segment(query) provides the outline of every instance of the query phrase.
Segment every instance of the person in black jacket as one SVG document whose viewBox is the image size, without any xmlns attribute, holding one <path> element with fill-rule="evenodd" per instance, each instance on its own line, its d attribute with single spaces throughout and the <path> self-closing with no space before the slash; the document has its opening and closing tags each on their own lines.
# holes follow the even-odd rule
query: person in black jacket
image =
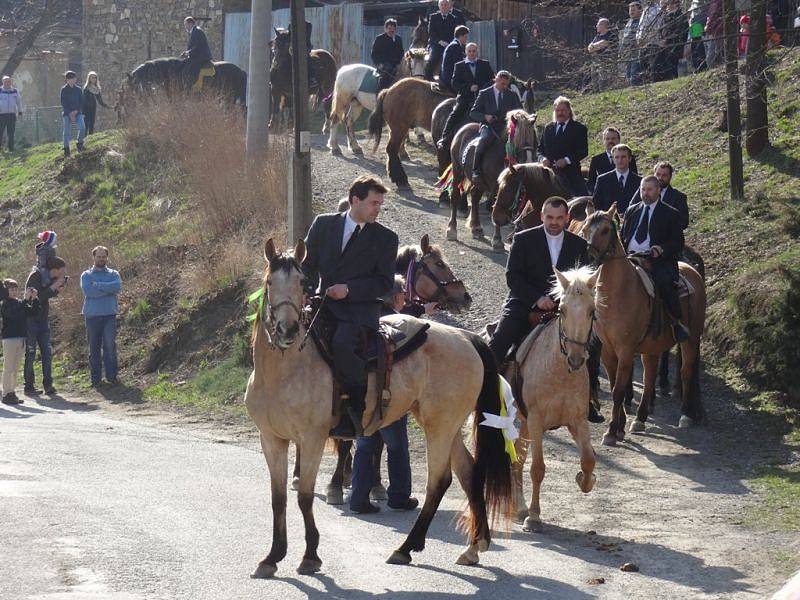
<svg viewBox="0 0 800 600">
<path fill-rule="evenodd" d="M 212 53 L 206 36 L 203 30 L 197 25 L 193 17 L 189 16 L 184 19 L 184 26 L 189 36 L 187 48 L 181 55 L 185 62 L 185 69 L 188 79 L 189 85 L 194 85 L 199 75 L 200 69 L 204 65 L 212 60 Z"/>
<path fill-rule="evenodd" d="M 679 274 L 677 261 L 684 248 L 684 239 L 679 216 L 676 210 L 660 200 L 660 188 L 658 179 L 652 175 L 644 178 L 640 185 L 641 201 L 629 207 L 624 216 L 621 236 L 624 247 L 629 253 L 647 253 L 650 257 L 653 279 L 668 313 L 676 321 L 673 328 L 676 342 L 681 343 L 689 338 L 688 330 L 681 321 L 681 305 L 674 283 L 678 280 Z"/>
<path fill-rule="evenodd" d="M 580 161 L 588 156 L 588 133 L 586 127 L 581 123 L 575 120 L 570 100 L 564 96 L 560 96 L 553 102 L 553 122 L 546 126 L 540 141 L 538 152 L 541 163 L 545 166 L 553 168 L 558 175 L 572 192 L 573 196 L 581 196 L 588 195 L 588 191 L 581 173 Z"/>
<path fill-rule="evenodd" d="M 455 64 L 465 59 L 465 47 L 467 43 L 469 33 L 469 29 L 465 26 L 458 26 L 455 31 L 454 38 L 445 49 L 439 80 L 440 87 L 447 91 L 454 91 L 452 87 L 452 81 Z"/>
<path fill-rule="evenodd" d="M 593 193 L 597 179 L 601 175 L 614 169 L 615 165 L 613 160 L 612 151 L 613 147 L 621 142 L 621 135 L 619 130 L 614 127 L 607 127 L 603 132 L 603 142 L 605 147 L 605 151 L 593 156 L 590 162 L 587 186 L 590 193 Z M 638 174 L 635 156 L 632 155 L 629 167 L 631 171 Z"/>
<path fill-rule="evenodd" d="M 689 24 L 686 14 L 682 12 L 679 0 L 668 0 L 659 34 L 659 48 L 655 56 L 654 65 L 653 81 L 663 81 L 678 78 L 678 64 L 683 54 L 683 48 L 688 38 Z"/>
<path fill-rule="evenodd" d="M 11 279 L 7 279 L 2 282 L 3 295 L 2 308 L 2 343 L 3 353 L 2 400 L 3 404 L 20 404 L 24 401 L 16 396 L 15 391 L 19 367 L 25 352 L 25 342 L 27 335 L 27 318 L 36 316 L 39 311 L 39 303 L 36 290 L 32 289 L 26 290 L 23 301 L 17 300 L 18 283 Z"/>
<path fill-rule="evenodd" d="M 371 59 L 373 64 L 380 74 L 380 88 L 384 89 L 388 87 L 393 83 L 396 76 L 397 69 L 403 58 L 404 52 L 402 39 L 396 35 L 397 21 L 392 18 L 388 18 L 384 24 L 384 33 L 377 36 L 373 43 L 371 54 Z"/>
<path fill-rule="evenodd" d="M 428 80 L 433 80 L 435 70 L 437 66 L 441 66 L 444 50 L 454 37 L 456 27 L 465 24 L 463 14 L 459 11 L 452 8 L 452 2 L 448 0 L 438 0 L 439 12 L 431 14 L 428 20 L 428 32 L 429 38 L 428 43 L 429 57 L 425 67 L 424 77 Z"/>
<path fill-rule="evenodd" d="M 638 191 L 641 177 L 630 169 L 632 154 L 630 147 L 624 144 L 618 144 L 613 149 L 612 155 L 615 165 L 615 169 L 600 176 L 597 180 L 593 197 L 594 210 L 608 210 L 616 202 L 618 211 L 623 214 Z"/>
<path fill-rule="evenodd" d="M 674 168 L 670 162 L 663 161 L 656 164 L 654 171 L 654 175 L 658 179 L 660 186 L 660 201 L 664 202 L 676 210 L 680 217 L 681 230 L 687 230 L 689 223 L 689 214 L 687 196 L 671 186 L 671 180 L 674 172 Z M 641 201 L 640 193 L 638 191 L 630 202 L 633 204 Z"/>
<path fill-rule="evenodd" d="M 103 100 L 101 94 L 101 88 L 98 76 L 96 72 L 90 71 L 87 76 L 86 82 L 82 91 L 82 103 L 81 105 L 84 116 L 87 136 L 94 133 L 97 105 L 98 103 L 105 108 L 110 108 Z"/>
<path fill-rule="evenodd" d="M 477 179 L 481 177 L 481 164 L 486 151 L 495 140 L 499 140 L 502 132 L 506 125 L 506 116 L 509 111 L 521 108 L 520 100 L 517 94 L 509 89 L 511 79 L 511 75 L 508 71 L 502 70 L 496 74 L 494 85 L 479 92 L 470 112 L 470 119 L 481 124 L 479 131 L 479 141 L 474 156 L 472 178 Z"/>
<path fill-rule="evenodd" d="M 325 304 L 328 313 L 336 323 L 333 339 L 333 357 L 336 369 L 345 392 L 349 397 L 347 412 L 331 432 L 332 437 L 351 439 L 360 435 L 367 383 L 366 364 L 359 354 L 363 339 L 370 333 L 377 332 L 382 302 L 379 298 L 391 289 L 394 279 L 394 268 L 399 239 L 395 233 L 377 222 L 386 189 L 379 179 L 363 176 L 356 179 L 351 186 L 348 195 L 350 206 L 348 212 L 317 215 L 306 237 L 307 254 L 302 265 L 307 279 L 309 293 L 322 292 L 327 298 Z"/>
</svg>

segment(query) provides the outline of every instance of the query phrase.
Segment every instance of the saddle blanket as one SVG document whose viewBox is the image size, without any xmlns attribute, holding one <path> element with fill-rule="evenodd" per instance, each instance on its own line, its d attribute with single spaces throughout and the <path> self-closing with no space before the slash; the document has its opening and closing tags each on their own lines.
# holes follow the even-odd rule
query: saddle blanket
<svg viewBox="0 0 800 600">
<path fill-rule="evenodd" d="M 376 69 L 372 69 L 372 71 L 366 73 L 363 78 L 359 87 L 359 92 L 377 94 L 380 87 L 380 75 Z"/>
<path fill-rule="evenodd" d="M 474 152 L 477 148 L 479 141 L 479 137 L 475 137 L 475 138 L 471 140 L 463 147 L 462 152 L 462 165 L 471 165 L 470 156 L 470 152 Z"/>
<path fill-rule="evenodd" d="M 198 74 L 198 77 L 194 84 L 193 83 L 192 89 L 195 93 L 201 91 L 203 87 L 204 79 L 214 77 L 216 72 L 215 67 L 212 63 L 208 63 L 201 68 Z"/>
<path fill-rule="evenodd" d="M 638 265 L 634 265 L 644 287 L 650 297 L 655 299 L 655 290 L 653 281 L 649 273 L 644 269 Z M 682 298 L 692 295 L 695 291 L 692 285 L 683 275 L 679 275 L 679 280 L 677 284 L 679 297 Z"/>
</svg>

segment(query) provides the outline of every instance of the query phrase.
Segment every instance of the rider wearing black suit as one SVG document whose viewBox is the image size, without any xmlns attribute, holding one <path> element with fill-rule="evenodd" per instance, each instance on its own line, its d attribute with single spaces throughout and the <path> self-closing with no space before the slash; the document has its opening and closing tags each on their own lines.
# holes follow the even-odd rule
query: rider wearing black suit
<svg viewBox="0 0 800 600">
<path fill-rule="evenodd" d="M 374 66 L 379 70 L 381 80 L 380 85 L 382 89 L 390 86 L 395 78 L 397 69 L 403 58 L 404 52 L 402 40 L 399 36 L 395 35 L 397 24 L 396 20 L 391 18 L 386 20 L 384 27 L 384 33 L 376 37 L 371 50 L 371 59 Z"/>
<path fill-rule="evenodd" d="M 630 162 L 632 158 L 631 148 L 624 144 L 618 144 L 613 149 L 613 154 L 615 165 L 614 169 L 600 176 L 597 180 L 593 197 L 594 210 L 607 210 L 616 202 L 618 211 L 623 214 L 630 204 L 631 200 L 638 191 L 641 177 L 630 169 Z"/>
<path fill-rule="evenodd" d="M 674 168 L 669 162 L 663 161 L 656 164 L 654 171 L 655 177 L 659 180 L 660 188 L 660 200 L 674 208 L 679 213 L 682 230 L 687 230 L 689 223 L 689 214 L 687 196 L 671 186 L 671 180 L 674 172 Z M 639 202 L 641 199 L 638 191 L 631 203 Z"/>
<path fill-rule="evenodd" d="M 455 31 L 455 36 L 445 49 L 439 79 L 439 86 L 446 91 L 454 91 L 451 85 L 454 72 L 455 64 L 465 59 L 465 47 L 468 39 L 469 29 L 465 26 L 458 26 Z"/>
<path fill-rule="evenodd" d="M 683 250 L 684 238 L 679 215 L 675 209 L 660 200 L 659 183 L 655 176 L 647 176 L 642 181 L 640 187 L 641 201 L 629 207 L 624 216 L 621 238 L 626 251 L 630 253 L 649 253 L 652 266 L 652 276 L 662 298 L 667 311 L 677 324 L 674 330 L 676 341 L 681 342 L 688 339 L 688 331 L 681 322 L 681 307 L 677 291 L 674 284 L 678 279 L 679 274 L 677 261 Z"/>
<path fill-rule="evenodd" d="M 470 118 L 474 121 L 481 123 L 479 134 L 479 142 L 474 155 L 472 179 L 478 179 L 481 175 L 481 164 L 483 156 L 488 148 L 495 139 L 499 139 L 506 124 L 506 116 L 509 111 L 522 108 L 518 95 L 509 89 L 511 74 L 507 71 L 501 70 L 496 75 L 494 85 L 486 88 L 479 92 L 470 112 Z"/>
<path fill-rule="evenodd" d="M 538 152 L 541 162 L 546 166 L 553 168 L 558 176 L 564 181 L 574 196 L 588 195 L 588 191 L 581 173 L 580 161 L 588 156 L 588 133 L 586 127 L 575 119 L 570 100 L 560 95 L 553 103 L 553 122 L 547 125 L 541 138 Z"/>
<path fill-rule="evenodd" d="M 206 36 L 202 29 L 197 26 L 194 18 L 190 16 L 184 19 L 184 27 L 189 34 L 189 38 L 186 50 L 180 55 L 185 61 L 185 66 L 190 85 L 195 83 L 198 77 L 201 67 L 212 60 L 212 55 L 208 41 Z"/>
<path fill-rule="evenodd" d="M 593 193 L 597 179 L 601 175 L 610 171 L 615 168 L 613 157 L 611 152 L 614 146 L 621 142 L 621 135 L 619 130 L 614 127 L 607 127 L 603 132 L 603 142 L 605 147 L 605 151 L 591 157 L 588 175 L 587 186 L 590 193 Z M 638 174 L 638 170 L 635 157 L 636 156 L 632 156 L 629 167 L 631 171 Z"/>
<path fill-rule="evenodd" d="M 360 354 L 368 333 L 377 331 L 382 303 L 380 297 L 392 289 L 398 238 L 393 231 L 376 222 L 386 189 L 378 178 L 360 177 L 352 183 L 349 194 L 350 208 L 346 213 L 323 214 L 316 217 L 306 237 L 307 254 L 303 263 L 303 270 L 308 280 L 307 290 L 311 293 L 319 292 L 326 294 L 325 306 L 336 324 L 332 342 L 334 363 L 340 381 L 349 397 L 347 412 L 331 432 L 332 437 L 354 438 L 361 433 L 361 417 L 364 412 L 367 383 L 366 364 Z"/>
<path fill-rule="evenodd" d="M 436 65 L 441 66 L 445 47 L 453 40 L 456 27 L 466 24 L 463 15 L 460 11 L 452 9 L 452 2 L 448 0 L 438 0 L 439 11 L 430 15 L 428 22 L 428 41 L 429 59 L 425 66 L 424 78 L 432 81 Z"/>
</svg>

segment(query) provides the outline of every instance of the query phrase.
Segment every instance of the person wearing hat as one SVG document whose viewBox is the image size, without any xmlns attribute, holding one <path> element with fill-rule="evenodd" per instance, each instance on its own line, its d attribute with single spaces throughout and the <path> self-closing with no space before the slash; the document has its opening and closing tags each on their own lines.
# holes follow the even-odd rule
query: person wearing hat
<svg viewBox="0 0 800 600">
<path fill-rule="evenodd" d="M 78 135 L 76 147 L 79 152 L 83 151 L 86 132 L 84 117 L 82 111 L 83 91 L 77 84 L 77 76 L 75 72 L 68 70 L 65 74 L 65 85 L 61 88 L 60 99 L 63 117 L 63 139 L 64 157 L 70 156 L 70 147 L 72 124 L 77 125 L 78 129 Z"/>
</svg>

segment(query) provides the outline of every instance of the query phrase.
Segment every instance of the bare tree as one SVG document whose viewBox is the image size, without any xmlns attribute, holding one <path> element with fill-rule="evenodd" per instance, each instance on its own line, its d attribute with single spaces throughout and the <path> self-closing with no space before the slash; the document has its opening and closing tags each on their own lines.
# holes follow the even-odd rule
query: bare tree
<svg viewBox="0 0 800 600">
<path fill-rule="evenodd" d="M 13 2 L 9 10 L 3 11 L 2 28 L 15 31 L 21 35 L 9 58 L 0 73 L 4 75 L 12 75 L 35 44 L 40 35 L 44 33 L 62 17 L 71 5 L 70 0 L 26 0 L 21 2 Z"/>
<path fill-rule="evenodd" d="M 754 157 L 761 153 L 767 146 L 769 142 L 767 93 L 767 79 L 765 53 L 766 49 L 766 25 L 767 4 L 766 0 L 753 0 L 751 14 L 751 31 L 746 62 L 746 133 L 745 144 L 748 155 Z"/>
</svg>

